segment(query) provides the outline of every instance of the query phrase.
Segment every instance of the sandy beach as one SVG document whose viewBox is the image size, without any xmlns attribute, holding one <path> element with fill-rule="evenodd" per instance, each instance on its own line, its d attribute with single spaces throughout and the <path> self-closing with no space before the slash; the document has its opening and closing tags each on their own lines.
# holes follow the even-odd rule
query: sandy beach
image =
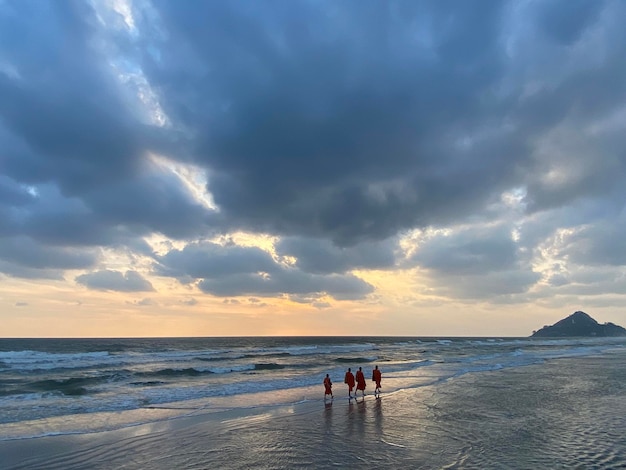
<svg viewBox="0 0 626 470">
<path fill-rule="evenodd" d="M 343 386 L 337 386 L 334 401 L 312 400 L 289 406 L 271 406 L 207 413 L 112 431 L 70 436 L 56 436 L 0 442 L 3 469 L 191 469 L 214 468 L 238 469 L 251 468 L 344 468 L 355 465 L 366 465 L 370 468 L 541 468 L 617 468 L 626 466 L 626 424 L 622 418 L 626 412 L 626 366 L 621 352 L 598 357 L 556 359 L 543 364 L 458 377 L 437 384 L 389 393 L 376 400 L 371 394 L 355 402 L 343 396 Z"/>
</svg>

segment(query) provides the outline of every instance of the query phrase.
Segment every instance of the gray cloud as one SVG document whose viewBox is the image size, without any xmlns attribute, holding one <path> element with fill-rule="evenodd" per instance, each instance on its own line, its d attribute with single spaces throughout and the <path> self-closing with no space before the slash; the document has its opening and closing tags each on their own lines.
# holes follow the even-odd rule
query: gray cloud
<svg viewBox="0 0 626 470">
<path fill-rule="evenodd" d="M 338 247 L 328 240 L 318 239 L 287 237 L 278 242 L 276 248 L 277 252 L 282 255 L 292 256 L 296 258 L 296 266 L 305 272 L 322 274 L 335 273 L 343 273 L 355 269 L 389 269 L 395 265 L 395 252 L 397 248 L 395 240 L 374 243 L 370 242 L 365 242 L 353 247 Z"/>
<path fill-rule="evenodd" d="M 611 266 L 626 266 L 626 240 L 624 236 L 626 232 L 626 216 L 623 212 L 614 219 L 610 220 L 603 220 L 599 223 L 586 226 L 564 237 L 564 241 L 559 254 L 560 258 L 565 258 L 577 264 L 592 266 L 604 265 Z"/>
<path fill-rule="evenodd" d="M 166 255 L 157 257 L 159 264 L 155 266 L 155 272 L 159 274 L 179 278 L 185 278 L 189 276 L 195 278 L 217 278 L 235 274 L 265 272 L 273 272 L 277 269 L 277 265 L 268 252 L 255 247 L 245 247 L 234 245 L 224 246 L 209 242 L 188 244 L 183 250 L 171 250 Z"/>
<path fill-rule="evenodd" d="M 128 292 L 154 291 L 152 284 L 137 272 L 129 270 L 124 273 L 118 271 L 108 270 L 101 270 L 95 272 L 84 274 L 76 277 L 76 282 L 85 286 L 91 289 L 113 291 Z"/>
<path fill-rule="evenodd" d="M 130 305 L 143 306 L 153 306 L 157 304 L 153 299 L 147 298 L 143 298 L 143 299 L 135 301 L 129 302 L 125 302 Z"/>
<path fill-rule="evenodd" d="M 560 285 L 553 290 L 553 294 L 558 295 L 585 296 L 590 297 L 599 296 L 607 294 L 617 294 L 622 295 L 626 294 L 626 274 L 621 269 L 601 267 L 573 267 L 568 274 L 567 282 Z"/>
<path fill-rule="evenodd" d="M 272 2 L 143 1 L 132 4 L 136 30 L 128 34 L 120 16 L 97 4 L 75 1 L 41 3 L 24 0 L 4 2 L 0 17 L 0 272 L 14 276 L 62 279 L 65 269 L 96 269 L 98 246 L 153 256 L 144 238 L 156 233 L 192 243 L 156 258 L 155 273 L 192 283 L 215 295 L 330 295 L 336 298 L 361 298 L 373 287 L 346 273 L 353 269 L 394 269 L 397 237 L 409 229 L 495 222 L 489 208 L 507 189 L 524 188 L 526 213 L 519 240 L 475 229 L 425 243 L 412 260 L 442 283 L 446 276 L 465 276 L 456 291 L 461 297 L 473 292 L 522 292 L 537 279 L 527 260 L 561 228 L 581 226 L 556 255 L 582 265 L 624 265 L 620 212 L 626 199 L 623 114 L 626 97 L 626 6 L 620 1 L 557 0 L 544 2 L 482 1 L 477 3 L 392 1 Z M 202 243 L 195 241 L 237 229 L 282 236 L 277 253 L 297 258 L 296 266 L 283 266 L 262 250 Z M 207 172 L 209 189 L 219 210 L 209 210 L 170 168 L 153 162 L 150 155 L 159 155 L 172 162 L 192 163 Z M 146 289 L 147 284 L 105 270 L 80 277 L 84 285 Z M 564 289 L 571 277 L 565 271 L 551 274 L 552 287 Z M 156 124 L 157 102 L 167 119 Z M 496 279 L 498 273 L 512 285 L 508 289 Z"/>
<path fill-rule="evenodd" d="M 308 295 L 318 294 L 315 298 L 325 293 L 339 299 L 355 299 L 363 297 L 372 291 L 372 286 L 360 279 L 352 275 L 331 274 L 327 275 L 305 273 L 298 268 L 285 266 L 275 261 L 269 253 L 256 247 L 244 247 L 231 244 L 224 246 L 208 242 L 190 244 L 181 250 L 172 250 L 164 256 L 157 257 L 158 263 L 153 270 L 160 275 L 175 277 L 185 283 L 189 283 L 199 278 L 198 287 L 204 292 L 223 297 L 246 295 L 266 296 L 288 294 Z"/>
<path fill-rule="evenodd" d="M 457 230 L 449 235 L 436 236 L 421 242 L 411 260 L 421 267 L 445 275 L 457 274 L 466 275 L 505 271 L 516 266 L 519 258 L 518 246 L 513 240 L 510 228 L 505 226 L 496 226 Z"/>
<path fill-rule="evenodd" d="M 11 64 L 16 75 L 0 74 L 0 110 L 5 126 L 26 143 L 29 154 L 26 164 L 20 162 L 21 153 L 8 152 L 6 167 L 9 174 L 36 182 L 55 180 L 67 194 L 78 194 L 85 189 L 106 184 L 117 179 L 119 174 L 131 174 L 135 171 L 145 140 L 144 133 L 138 125 L 132 122 L 119 94 L 112 74 L 103 73 L 106 59 L 105 52 L 94 43 L 94 13 L 89 4 L 82 2 L 69 2 L 42 5 L 27 0 L 23 2 L 11 2 L 3 11 L 0 41 L 4 60 Z"/>
<path fill-rule="evenodd" d="M 0 19 L 0 70 L 13 69 L 14 73 L 0 72 L 0 139 L 3 149 L 3 181 L 0 185 L 0 206 L 21 204 L 24 213 L 10 224 L 16 231 L 54 243 L 109 244 L 121 227 L 125 227 L 138 236 L 158 231 L 177 239 L 206 231 L 205 220 L 208 212 L 183 191 L 181 182 L 145 162 L 148 152 L 164 148 L 166 136 L 141 121 L 128 100 L 116 73 L 110 66 L 115 45 L 104 40 L 94 12 L 87 2 L 71 2 L 41 5 L 27 0 L 23 2 L 7 2 Z M 57 205 L 46 204 L 26 192 L 23 184 L 51 194 L 58 187 Z M 13 185 L 12 192 L 7 194 L 7 184 Z M 57 224 L 65 227 L 55 231 Z"/>
<path fill-rule="evenodd" d="M 199 67 L 221 71 L 210 80 L 191 74 L 182 88 L 174 82 L 179 77 L 181 64 L 169 49 L 161 50 L 160 62 L 144 65 L 152 82 L 172 92 L 163 97 L 168 115 L 184 121 L 203 137 L 197 141 L 196 161 L 213 169 L 209 187 L 222 211 L 222 223 L 273 232 L 327 236 L 341 244 L 388 237 L 401 229 L 458 216 L 480 207 L 492 194 L 513 181 L 516 165 L 526 156 L 517 135 L 496 135 L 487 142 L 475 144 L 471 149 L 451 148 L 449 142 L 503 119 L 502 107 L 491 91 L 504 71 L 497 51 L 502 2 L 482 2 L 480 7 L 417 9 L 406 3 L 364 6 L 349 2 L 332 6 L 332 17 L 311 9 L 303 3 L 278 4 L 258 12 L 245 3 L 186 3 L 183 8 L 167 2 L 156 2 L 167 30 L 192 55 L 187 58 Z M 214 28 L 207 28 L 201 17 L 215 18 Z M 434 25 L 439 21 L 455 25 L 443 31 Z"/>
<path fill-rule="evenodd" d="M 457 275 L 445 278 L 437 276 L 433 276 L 433 292 L 441 296 L 469 300 L 487 300 L 498 303 L 525 303 L 529 300 L 528 290 L 540 280 L 541 275 L 529 270 L 513 270 L 487 273 L 470 276 Z"/>
<path fill-rule="evenodd" d="M 450 234 L 433 236 L 418 243 L 418 248 L 407 263 L 414 263 L 427 272 L 437 294 L 450 297 L 469 299 L 495 299 L 502 296 L 525 293 L 541 279 L 541 274 L 534 272 L 529 262 L 529 254 L 513 240 L 512 229 L 505 224 L 466 229 L 458 229 Z"/>
<path fill-rule="evenodd" d="M 318 309 L 322 310 L 325 309 L 332 307 L 332 306 L 330 303 L 326 302 L 313 302 L 312 305 Z"/>
<path fill-rule="evenodd" d="M 602 23 L 607 35 L 621 38 L 624 33 L 612 16 L 621 11 L 620 4 L 551 2 L 520 7 L 517 3 L 481 2 L 480 6 L 459 4 L 414 4 L 410 2 L 318 4 L 323 11 L 301 2 L 275 4 L 270 10 L 245 3 L 155 2 L 164 27 L 179 46 L 175 53 L 161 42 L 158 62 L 145 55 L 144 67 L 151 81 L 167 91 L 162 100 L 169 115 L 194 131 L 196 161 L 213 169 L 209 187 L 222 211 L 216 223 L 277 233 L 327 237 L 344 246 L 370 239 L 383 239 L 403 229 L 432 224 L 446 224 L 482 210 L 485 204 L 506 187 L 528 183 L 534 210 L 579 199 L 581 186 L 593 186 L 593 176 L 570 181 L 567 192 L 547 186 L 531 174 L 543 174 L 545 164 L 537 155 L 536 141 L 567 119 L 574 130 L 616 110 L 625 88 L 614 80 L 624 74 L 622 47 L 602 38 L 598 44 L 607 57 L 602 61 L 577 60 L 588 52 L 582 40 Z M 610 175 L 615 183 L 620 179 L 608 166 L 595 165 L 598 182 Z M 534 81 L 535 75 L 552 84 L 529 94 L 529 84 L 519 77 Z M 535 62 L 528 51 L 542 50 Z M 211 29 L 202 18 L 215 19 Z M 533 20 L 541 34 L 533 35 Z M 552 63 L 569 65 L 553 69 Z"/>
<path fill-rule="evenodd" d="M 360 300 L 373 291 L 373 287 L 369 284 L 353 275 L 324 275 L 307 274 L 291 268 L 283 268 L 267 276 L 251 273 L 201 280 L 197 286 L 204 292 L 219 296 L 235 296 L 244 295 L 273 296 L 285 294 L 295 294 L 299 296 L 315 294 L 322 295 L 327 294 L 338 300 Z"/>
<path fill-rule="evenodd" d="M 561 44 L 568 45 L 580 39 L 585 30 L 597 20 L 600 13 L 605 5 L 605 1 L 575 0 L 567 1 L 567 10 L 564 10 L 564 2 L 554 1 L 545 2 L 545 9 L 538 12 L 538 19 L 544 33 L 554 40 Z"/>
<path fill-rule="evenodd" d="M 4 261 L 0 259 L 0 272 L 8 276 L 19 278 L 36 280 L 36 279 L 59 280 L 64 280 L 64 270 L 47 268 L 43 269 L 37 268 L 32 268 L 19 264 Z"/>
<path fill-rule="evenodd" d="M 29 268 L 38 269 L 60 269 L 58 270 L 88 268 L 94 265 L 98 257 L 98 253 L 93 250 L 89 250 L 78 248 L 54 247 L 42 245 L 29 238 L 23 237 L 13 237 L 3 239 L 0 245 L 0 259 Z"/>
</svg>

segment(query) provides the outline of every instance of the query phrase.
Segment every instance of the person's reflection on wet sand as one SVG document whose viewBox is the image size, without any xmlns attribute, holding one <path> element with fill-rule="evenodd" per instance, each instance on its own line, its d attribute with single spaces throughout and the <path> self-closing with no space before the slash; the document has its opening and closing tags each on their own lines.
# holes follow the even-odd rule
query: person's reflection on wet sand
<svg viewBox="0 0 626 470">
<path fill-rule="evenodd" d="M 373 412 L 375 432 L 378 437 L 383 436 L 383 423 L 382 402 L 381 398 L 374 401 Z"/>
<path fill-rule="evenodd" d="M 331 434 L 332 432 L 332 405 L 333 405 L 332 401 L 328 402 L 325 402 L 324 417 L 325 429 L 325 433 L 327 434 Z"/>
</svg>

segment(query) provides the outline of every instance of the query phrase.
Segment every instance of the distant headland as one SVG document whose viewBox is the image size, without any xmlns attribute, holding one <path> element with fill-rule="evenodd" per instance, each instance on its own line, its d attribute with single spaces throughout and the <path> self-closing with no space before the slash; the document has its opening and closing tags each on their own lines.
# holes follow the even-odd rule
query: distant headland
<svg viewBox="0 0 626 470">
<path fill-rule="evenodd" d="M 577 311 L 571 315 L 550 326 L 545 326 L 538 331 L 534 331 L 531 337 L 605 337 L 626 336 L 626 329 L 622 327 L 609 322 L 608 323 L 600 324 L 587 313 L 581 311 Z"/>
</svg>

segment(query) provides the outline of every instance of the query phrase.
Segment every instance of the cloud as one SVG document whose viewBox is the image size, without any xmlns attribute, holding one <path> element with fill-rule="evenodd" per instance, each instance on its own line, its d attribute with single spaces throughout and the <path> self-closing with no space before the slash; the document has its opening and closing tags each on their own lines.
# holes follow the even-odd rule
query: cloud
<svg viewBox="0 0 626 470">
<path fill-rule="evenodd" d="M 62 280 L 69 270 L 85 270 L 75 281 L 91 288 L 127 291 L 154 290 L 137 265 L 125 273 L 106 270 L 105 251 L 154 262 L 152 275 L 171 277 L 214 296 L 284 296 L 295 299 L 363 299 L 374 287 L 351 273 L 356 270 L 389 270 L 416 266 L 439 293 L 460 298 L 545 295 L 568 289 L 579 269 L 591 266 L 607 272 L 625 265 L 623 242 L 625 187 L 626 46 L 625 5 L 619 1 L 556 0 L 548 2 L 484 1 L 477 3 L 392 1 L 274 2 L 136 1 L 123 18 L 105 3 L 4 1 L 0 21 L 0 272 L 13 277 Z M 238 230 L 274 238 L 275 251 L 204 241 Z M 398 243 L 411 231 L 439 233 L 421 240 L 405 260 Z M 517 207 L 502 207 L 503 194 L 519 193 Z M 153 252 L 158 236 L 178 247 Z"/>
<path fill-rule="evenodd" d="M 211 169 L 209 187 L 221 211 L 213 223 L 255 231 L 327 238 L 344 247 L 365 240 L 382 240 L 404 229 L 449 223 L 481 210 L 506 188 L 529 183 L 529 198 L 535 209 L 578 199 L 582 185 L 590 186 L 591 177 L 573 179 L 561 197 L 538 179 L 546 167 L 544 156 L 549 134 L 565 121 L 570 134 L 617 109 L 615 101 L 581 99 L 579 89 L 588 87 L 594 97 L 624 95 L 623 86 L 599 84 L 625 72 L 614 67 L 622 50 L 606 37 L 623 35 L 610 15 L 619 11 L 620 5 L 578 3 L 572 8 L 560 2 L 524 6 L 503 2 L 481 2 L 480 8 L 457 5 L 412 5 L 404 1 L 381 5 L 344 2 L 340 5 L 319 4 L 319 8 L 298 2 L 260 9 L 238 1 L 224 4 L 154 2 L 163 28 L 171 35 L 168 43 L 157 41 L 159 56 L 144 55 L 144 70 L 152 83 L 166 91 L 161 102 L 172 120 L 182 122 L 193 131 L 194 161 Z M 592 43 L 606 52 L 606 59 L 600 62 L 587 58 Z M 612 173 L 610 167 L 596 165 L 597 181 Z M 591 116 L 577 111 L 573 103 L 595 108 Z M 207 29 L 204 18 L 214 18 L 214 27 Z M 529 51 L 542 51 L 535 61 Z M 205 70 L 212 70 L 211 80 L 205 80 Z M 539 18 L 536 35 L 531 24 Z M 598 38 L 598 23 L 605 28 Z M 607 158 L 614 151 L 604 148 Z M 534 82 L 539 88 L 529 93 Z"/>
<path fill-rule="evenodd" d="M 8 276 L 19 278 L 35 280 L 41 279 L 44 280 L 64 280 L 64 271 L 59 269 L 46 269 L 32 268 L 18 264 L 0 260 L 0 272 Z"/>
<path fill-rule="evenodd" d="M 593 266 L 603 265 L 608 266 L 626 266 L 626 242 L 624 235 L 626 228 L 626 213 L 622 212 L 613 220 L 605 220 L 598 224 L 589 224 L 581 227 L 565 236 L 560 251 L 559 256 L 563 259 L 567 258 L 572 262 L 580 265 Z"/>
<path fill-rule="evenodd" d="M 330 303 L 326 302 L 315 302 L 311 304 L 316 308 L 322 310 L 322 309 L 326 309 L 332 307 L 332 306 Z"/>
<path fill-rule="evenodd" d="M 426 271 L 432 283 L 433 288 L 436 293 L 445 297 L 468 299 L 486 299 L 515 294 L 525 293 L 541 279 L 541 274 L 533 270 L 528 254 L 513 238 L 512 229 L 506 225 L 497 224 L 490 226 L 483 226 L 467 228 L 460 228 L 449 233 L 440 233 L 429 236 L 419 242 L 415 252 L 408 261 L 409 265 L 415 265 Z"/>
<path fill-rule="evenodd" d="M 385 242 L 366 242 L 350 247 L 338 247 L 328 240 L 305 238 L 287 237 L 280 240 L 276 245 L 276 249 L 279 254 L 296 258 L 296 266 L 306 272 L 319 274 L 342 273 L 355 269 L 388 269 L 394 267 L 396 260 L 396 242 L 392 239 Z"/>
<path fill-rule="evenodd" d="M 484 227 L 460 229 L 448 234 L 440 234 L 426 239 L 421 242 L 412 258 L 414 262 L 422 268 L 445 275 L 457 274 L 463 275 L 505 271 L 514 267 L 518 259 L 518 247 L 514 240 L 510 228 L 503 226 L 494 226 L 490 227 Z"/>
<path fill-rule="evenodd" d="M 167 136 L 137 119 L 136 108 L 127 101 L 121 71 L 115 67 L 113 44 L 107 41 L 90 4 L 76 2 L 42 5 L 27 1 L 11 3 L 0 17 L 0 58 L 10 64 L 15 74 L 0 73 L 0 140 L 3 150 L 3 180 L 0 184 L 0 208 L 22 206 L 19 218 L 9 212 L 10 227 L 16 232 L 53 243 L 110 244 L 124 231 L 137 236 L 158 232 L 178 238 L 206 231 L 205 218 L 209 211 L 192 198 L 185 186 L 172 172 L 154 165 L 149 157 L 152 151 L 166 148 Z M 57 204 L 50 204 L 25 190 L 25 184 L 41 196 L 52 194 Z"/>
<path fill-rule="evenodd" d="M 545 9 L 538 12 L 539 23 L 544 33 L 557 42 L 564 45 L 569 45 L 579 40 L 584 31 L 597 20 L 600 13 L 605 6 L 605 2 L 601 1 L 571 0 L 567 4 L 567 14 L 564 14 L 563 3 L 554 1 L 550 2 L 546 2 Z"/>
<path fill-rule="evenodd" d="M 130 302 L 126 302 L 127 304 L 139 306 L 153 306 L 157 304 L 153 299 L 149 298 L 143 298 L 143 299 Z"/>
<path fill-rule="evenodd" d="M 303 294 L 326 293 L 338 299 L 354 299 L 363 297 L 373 290 L 371 285 L 351 274 L 312 274 L 304 272 L 297 267 L 284 265 L 273 259 L 271 254 L 257 247 L 247 247 L 231 244 L 225 246 L 209 242 L 191 243 L 181 250 L 173 249 L 164 255 L 155 257 L 159 263 L 154 266 L 155 273 L 164 276 L 174 277 L 185 283 L 189 283 L 199 279 L 198 286 L 203 292 L 222 297 L 245 295 L 265 296 L 288 294 Z"/>
<path fill-rule="evenodd" d="M 10 238 L 5 238 L 0 246 L 0 259 L 26 267 L 36 269 L 46 269 L 50 268 L 62 270 L 88 268 L 94 265 L 99 254 L 93 250 L 82 249 L 78 248 L 53 247 L 40 244 L 29 238 L 23 237 L 12 237 Z"/>
<path fill-rule="evenodd" d="M 436 275 L 432 280 L 433 293 L 445 297 L 467 300 L 487 300 L 497 303 L 526 303 L 532 297 L 529 293 L 529 289 L 535 285 L 541 278 L 541 274 L 529 270 L 512 270 L 467 276 L 457 275 L 445 278 Z"/>
<path fill-rule="evenodd" d="M 374 290 L 372 286 L 358 277 L 351 275 L 321 275 L 307 274 L 292 268 L 283 268 L 276 270 L 270 275 L 252 273 L 202 280 L 198 283 L 198 287 L 204 292 L 219 296 L 238 296 L 242 295 L 275 296 L 285 294 L 309 295 L 314 294 L 327 294 L 338 300 L 355 300 L 362 299 Z"/>
<path fill-rule="evenodd" d="M 276 264 L 269 253 L 257 247 L 246 247 L 235 245 L 229 245 L 225 246 L 210 242 L 190 243 L 180 250 L 174 249 L 170 251 L 165 255 L 156 257 L 159 262 L 155 267 L 157 274 L 180 278 L 188 276 L 195 278 L 215 278 L 228 275 L 252 272 L 271 272 L 276 268 Z"/>
<path fill-rule="evenodd" d="M 343 246 L 365 240 L 384 239 L 402 229 L 457 217 L 469 210 L 476 210 L 493 194 L 512 182 L 516 167 L 527 155 L 517 136 L 495 129 L 492 137 L 467 149 L 450 147 L 450 142 L 465 137 L 465 132 L 480 132 L 502 112 L 492 93 L 504 66 L 497 53 L 501 2 L 482 2 L 480 7 L 424 10 L 416 24 L 405 18 L 418 15 L 417 9 L 406 3 L 361 6 L 351 2 L 332 6 L 332 16 L 301 3 L 279 5 L 258 11 L 244 3 L 215 4 L 155 2 L 164 26 L 186 53 L 192 69 L 220 70 L 209 81 L 191 72 L 183 86 L 174 80 L 182 74 L 180 57 L 161 43 L 159 61 L 143 64 L 148 77 L 159 88 L 170 90 L 162 102 L 171 119 L 184 121 L 198 136 L 194 161 L 211 169 L 209 187 L 221 212 L 220 222 L 247 229 L 330 238 Z M 432 26 L 436 21 L 449 21 L 455 27 L 443 30 Z M 199 17 L 215 18 L 212 29 L 197 21 Z"/>
<path fill-rule="evenodd" d="M 566 281 L 556 285 L 552 292 L 553 295 L 567 296 L 594 297 L 606 295 L 622 295 L 626 294 L 626 272 L 622 269 L 614 267 L 608 268 L 603 266 L 593 267 L 582 267 L 573 265 L 568 269 Z"/>
<path fill-rule="evenodd" d="M 16 77 L 0 74 L 0 109 L 4 124 L 28 150 L 26 161 L 22 162 L 20 153 L 8 153 L 6 169 L 9 175 L 37 182 L 55 180 L 68 195 L 78 195 L 86 189 L 103 185 L 135 171 L 147 135 L 127 114 L 119 112 L 126 110 L 112 74 L 106 72 L 106 51 L 93 42 L 95 34 L 94 13 L 88 3 L 72 3 L 40 5 L 27 1 L 12 3 L 2 16 L 2 55 L 16 71 Z M 63 48 L 58 47 L 64 36 Z M 47 78 L 41 82 L 42 73 Z"/>
<path fill-rule="evenodd" d="M 82 275 L 76 277 L 76 282 L 85 286 L 90 289 L 110 291 L 129 292 L 154 291 L 152 284 L 136 271 L 126 271 L 126 273 L 122 273 L 118 271 L 108 270 L 102 270 Z"/>
</svg>

